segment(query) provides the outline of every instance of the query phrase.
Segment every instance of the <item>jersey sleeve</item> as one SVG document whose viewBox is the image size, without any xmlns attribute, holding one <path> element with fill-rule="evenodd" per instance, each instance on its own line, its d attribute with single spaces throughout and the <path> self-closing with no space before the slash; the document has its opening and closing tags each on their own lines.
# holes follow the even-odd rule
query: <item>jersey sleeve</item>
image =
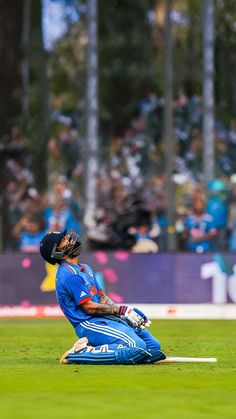
<svg viewBox="0 0 236 419">
<path fill-rule="evenodd" d="M 90 295 L 89 291 L 84 284 L 83 280 L 78 276 L 80 275 L 74 275 L 72 280 L 67 280 L 67 285 L 70 291 L 70 293 L 77 305 L 80 305 L 92 299 L 91 295 Z"/>
<path fill-rule="evenodd" d="M 96 276 L 95 274 L 94 279 L 95 284 L 97 291 L 98 295 L 100 295 L 104 293 L 104 292 L 98 281 L 96 277 Z"/>
<path fill-rule="evenodd" d="M 88 265 L 87 264 L 83 264 L 83 265 L 86 269 L 86 270 L 91 272 L 93 275 L 93 281 L 97 291 L 97 294 L 100 295 L 104 293 L 104 292 L 98 280 L 97 279 L 96 275 L 97 275 L 93 269 Z"/>
</svg>

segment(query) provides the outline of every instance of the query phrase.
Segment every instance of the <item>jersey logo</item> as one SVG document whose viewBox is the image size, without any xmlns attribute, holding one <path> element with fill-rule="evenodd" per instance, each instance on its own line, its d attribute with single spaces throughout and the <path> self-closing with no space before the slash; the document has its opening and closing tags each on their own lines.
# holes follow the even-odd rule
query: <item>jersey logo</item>
<svg viewBox="0 0 236 419">
<path fill-rule="evenodd" d="M 80 297 L 86 296 L 87 295 L 83 290 L 80 295 Z"/>
<path fill-rule="evenodd" d="M 97 290 L 95 286 L 91 286 L 89 289 L 90 296 L 91 294 L 92 296 L 97 294 Z"/>
<path fill-rule="evenodd" d="M 94 276 L 92 272 L 88 271 L 89 277 L 90 275 L 93 279 Z"/>
</svg>

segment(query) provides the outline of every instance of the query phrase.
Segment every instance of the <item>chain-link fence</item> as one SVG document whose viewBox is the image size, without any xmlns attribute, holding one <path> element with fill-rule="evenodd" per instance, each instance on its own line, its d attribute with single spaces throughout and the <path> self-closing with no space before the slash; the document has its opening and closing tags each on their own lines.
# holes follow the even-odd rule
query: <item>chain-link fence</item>
<svg viewBox="0 0 236 419">
<path fill-rule="evenodd" d="M 165 87 L 164 66 L 166 46 L 164 27 L 166 8 L 166 0 L 110 1 L 98 0 L 97 22 L 98 60 L 98 143 L 94 218 L 89 224 L 84 222 L 89 190 L 85 194 L 87 149 L 86 134 L 88 101 L 86 97 L 88 30 L 87 10 L 88 2 L 72 0 L 17 0 L 1 1 L 0 49 L 1 53 L 0 101 L 1 217 L 1 250 L 37 251 L 40 239 L 47 230 L 76 229 L 85 238 L 90 248 L 109 249 L 123 248 L 146 252 L 164 251 L 168 249 L 167 234 L 174 233 L 177 239 L 177 249 L 199 251 L 226 249 L 235 250 L 236 224 L 236 157 L 236 127 L 235 112 L 236 92 L 234 83 L 236 6 L 234 1 L 216 1 L 214 13 L 215 40 L 214 47 L 214 86 L 215 98 L 214 131 L 215 173 L 208 185 L 207 196 L 204 188 L 203 145 L 202 128 L 204 113 L 202 94 L 203 82 L 203 18 L 207 1 L 189 0 L 171 2 L 170 27 L 173 52 L 173 73 L 171 111 L 173 116 L 172 143 L 174 156 L 171 180 L 174 185 L 175 222 L 169 225 L 167 215 L 166 173 L 168 152 L 163 138 L 165 119 Z"/>
</svg>

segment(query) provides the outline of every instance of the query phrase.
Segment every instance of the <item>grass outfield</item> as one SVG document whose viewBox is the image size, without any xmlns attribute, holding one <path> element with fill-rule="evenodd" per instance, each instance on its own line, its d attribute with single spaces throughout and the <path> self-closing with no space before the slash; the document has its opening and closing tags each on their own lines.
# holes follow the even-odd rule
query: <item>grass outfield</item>
<svg viewBox="0 0 236 419">
<path fill-rule="evenodd" d="M 1 354 L 0 383 L 0 414 L 2 419 L 44 419 L 105 418 L 118 417 L 137 419 L 162 418 L 195 419 L 206 418 L 236 418 L 236 321 L 152 321 L 151 332 L 162 341 L 164 351 L 170 356 L 187 356 L 218 357 L 218 364 L 173 364 L 122 366 L 107 366 L 63 365 L 57 364 L 61 354 L 72 345 L 75 339 L 73 330 L 65 320 L 1 320 L 0 325 L 0 350 Z"/>
</svg>

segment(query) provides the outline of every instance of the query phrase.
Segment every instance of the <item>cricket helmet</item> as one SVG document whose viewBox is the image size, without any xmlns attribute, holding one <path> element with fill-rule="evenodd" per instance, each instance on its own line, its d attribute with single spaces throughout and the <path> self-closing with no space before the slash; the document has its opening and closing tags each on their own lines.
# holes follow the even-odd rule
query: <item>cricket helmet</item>
<svg viewBox="0 0 236 419">
<path fill-rule="evenodd" d="M 50 232 L 44 236 L 40 244 L 40 253 L 44 260 L 45 260 L 54 266 L 57 262 L 59 265 L 62 261 L 63 257 L 67 256 L 74 257 L 79 256 L 80 252 L 78 250 L 82 244 L 81 240 L 77 233 L 73 232 L 69 234 L 68 243 L 63 249 L 59 249 L 59 246 L 63 237 L 66 236 L 67 230 L 61 232 Z"/>
</svg>

